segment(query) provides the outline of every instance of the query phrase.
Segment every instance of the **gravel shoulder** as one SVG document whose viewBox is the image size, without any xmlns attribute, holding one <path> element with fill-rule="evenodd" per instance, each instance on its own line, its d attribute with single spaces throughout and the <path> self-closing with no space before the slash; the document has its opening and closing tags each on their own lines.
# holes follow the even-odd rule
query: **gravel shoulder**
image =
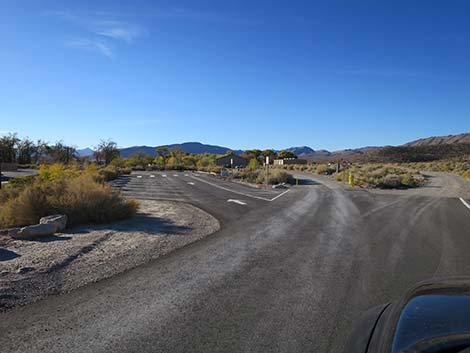
<svg viewBox="0 0 470 353">
<path fill-rule="evenodd" d="M 186 203 L 167 201 L 142 201 L 139 214 L 132 219 L 105 225 L 70 229 L 64 233 L 38 241 L 1 240 L 0 245 L 0 310 L 31 302 L 52 294 L 67 292 L 91 282 L 96 282 L 158 258 L 170 252 L 200 239 L 220 229 L 219 222 L 212 216 L 198 208 Z"/>
<path fill-rule="evenodd" d="M 389 194 L 413 196 L 446 197 L 445 198 L 470 198 L 470 181 L 456 175 L 440 172 L 422 172 L 426 179 L 426 184 L 421 187 L 401 190 L 393 189 L 386 190 L 380 189 L 369 189 L 370 192 L 381 194 Z"/>
</svg>

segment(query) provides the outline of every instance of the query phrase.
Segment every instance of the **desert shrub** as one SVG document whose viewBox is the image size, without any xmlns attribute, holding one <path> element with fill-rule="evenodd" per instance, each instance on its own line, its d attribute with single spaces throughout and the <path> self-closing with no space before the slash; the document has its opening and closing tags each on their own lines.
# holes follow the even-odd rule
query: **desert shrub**
<svg viewBox="0 0 470 353">
<path fill-rule="evenodd" d="M 41 217 L 53 214 L 64 214 L 68 216 L 70 225 L 108 222 L 123 219 L 134 215 L 139 205 L 134 201 L 125 199 L 116 191 L 104 184 L 97 183 L 91 175 L 82 174 L 76 177 L 44 179 L 39 178 L 21 190 L 11 194 L 5 198 L 0 198 L 2 202 L 0 209 L 0 227 L 4 228 L 29 225 L 37 223 Z"/>
<path fill-rule="evenodd" d="M 12 184 L 8 184 L 3 186 L 2 185 L 2 189 L 0 189 L 0 207 L 2 207 L 2 203 L 3 204 L 10 199 L 17 197 L 20 192 L 20 188 L 16 188 L 11 185 Z"/>
<path fill-rule="evenodd" d="M 336 173 L 336 180 L 342 182 L 348 182 L 349 178 L 349 173 L 346 172 L 346 171 L 342 171 L 338 173 Z"/>
<path fill-rule="evenodd" d="M 98 173 L 105 182 L 109 181 L 114 180 L 120 176 L 121 174 L 120 170 L 116 167 L 112 166 L 108 166 L 106 167 L 101 169 L 100 168 Z"/>
<path fill-rule="evenodd" d="M 285 183 L 288 182 L 291 177 L 285 170 L 277 169 L 272 169 L 269 171 L 268 178 L 268 183 L 272 185 L 275 184 Z M 259 184 L 265 183 L 266 181 L 266 172 L 264 169 L 259 171 L 256 182 Z"/>
<path fill-rule="evenodd" d="M 251 171 L 253 171 L 259 168 L 259 163 L 257 159 L 256 158 L 252 158 L 251 160 L 250 158 L 249 164 L 248 166 Z"/>
<path fill-rule="evenodd" d="M 50 181 L 59 179 L 64 178 L 71 178 L 78 177 L 82 172 L 77 165 L 69 165 L 67 166 L 63 164 L 59 164 L 45 165 L 45 164 L 40 166 L 38 174 L 39 179 L 46 181 Z M 92 168 L 92 164 L 89 168 Z"/>
<path fill-rule="evenodd" d="M 125 167 L 121 168 L 121 170 L 122 174 L 127 175 L 131 174 L 132 170 L 133 169 L 128 167 Z"/>
<path fill-rule="evenodd" d="M 324 175 L 329 175 L 333 174 L 336 170 L 336 168 L 328 165 L 326 164 L 320 164 L 316 166 L 315 171 L 317 174 Z"/>
<path fill-rule="evenodd" d="M 424 181 L 424 178 L 419 178 L 416 176 L 415 176 L 408 174 L 403 174 L 401 178 L 401 184 L 407 187 L 417 187 L 422 185 Z"/>
<path fill-rule="evenodd" d="M 386 174 L 378 184 L 379 187 L 384 188 L 396 188 L 400 186 L 401 184 L 401 177 L 395 174 L 388 174 L 387 176 Z"/>
<path fill-rule="evenodd" d="M 419 169 L 414 166 L 409 166 L 402 164 L 365 163 L 367 164 L 355 164 L 349 169 L 335 173 L 336 180 L 347 183 L 349 180 L 349 173 L 352 173 L 355 185 L 368 188 L 404 188 L 417 187 L 423 185 L 425 181 L 424 177 L 420 174 Z"/>
<path fill-rule="evenodd" d="M 257 183 L 258 177 L 260 171 L 259 169 L 255 170 L 252 170 L 248 168 L 243 168 L 233 173 L 233 178 L 242 180 L 242 181 L 250 183 Z"/>
<path fill-rule="evenodd" d="M 30 175 L 32 176 L 27 176 L 19 178 L 13 178 L 9 179 L 8 183 L 9 187 L 13 188 L 14 189 L 20 189 L 25 187 L 26 186 L 31 184 L 36 178 L 36 176 Z"/>
</svg>

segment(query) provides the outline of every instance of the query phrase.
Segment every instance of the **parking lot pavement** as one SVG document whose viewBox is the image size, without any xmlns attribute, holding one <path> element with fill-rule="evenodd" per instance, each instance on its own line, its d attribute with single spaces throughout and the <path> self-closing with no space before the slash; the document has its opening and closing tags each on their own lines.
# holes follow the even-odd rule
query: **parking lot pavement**
<svg viewBox="0 0 470 353">
<path fill-rule="evenodd" d="M 112 186 L 119 187 L 122 191 L 124 195 L 139 199 L 153 199 L 185 201 L 198 201 L 205 195 L 210 194 L 225 201 L 235 198 L 236 199 L 240 198 L 268 202 L 274 201 L 288 191 L 288 189 L 262 189 L 237 183 L 222 180 L 211 175 L 202 173 L 182 172 L 151 172 L 143 171 L 141 172 L 134 172 L 130 175 L 125 175 L 120 177 L 111 183 Z"/>
<path fill-rule="evenodd" d="M 210 175 L 202 173 L 194 173 L 190 176 L 195 179 L 221 189 L 236 194 L 253 198 L 255 198 L 267 201 L 273 201 L 282 194 L 288 190 L 288 188 L 284 188 L 274 189 L 272 187 L 268 188 L 258 188 L 253 186 L 241 184 L 241 183 L 222 180 Z"/>
<path fill-rule="evenodd" d="M 38 170 L 34 169 L 20 169 L 17 171 L 2 171 L 2 180 L 7 180 L 11 178 L 18 178 L 35 175 L 38 174 Z"/>
<path fill-rule="evenodd" d="M 129 175 L 124 175 L 115 180 L 111 184 L 112 186 L 119 187 L 124 195 L 138 199 L 161 200 L 166 200 L 185 201 L 189 199 L 188 195 L 181 186 L 176 177 L 168 173 L 154 173 L 142 172 Z"/>
</svg>

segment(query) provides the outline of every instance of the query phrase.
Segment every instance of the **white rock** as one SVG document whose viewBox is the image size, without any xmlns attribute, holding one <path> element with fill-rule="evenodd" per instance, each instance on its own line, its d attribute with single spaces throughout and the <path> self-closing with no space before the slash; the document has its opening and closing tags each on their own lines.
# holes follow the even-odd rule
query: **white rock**
<svg viewBox="0 0 470 353">
<path fill-rule="evenodd" d="M 66 227 L 67 223 L 68 220 L 66 215 L 50 215 L 52 216 L 43 217 L 41 218 L 39 223 L 42 224 L 53 224 L 55 227 L 55 232 L 59 232 L 63 231 Z"/>
<path fill-rule="evenodd" d="M 52 236 L 55 232 L 56 226 L 50 223 L 48 224 L 41 224 L 24 227 L 15 233 L 13 231 L 10 235 L 12 238 L 22 240 L 27 240 L 36 238 L 41 237 Z"/>
</svg>

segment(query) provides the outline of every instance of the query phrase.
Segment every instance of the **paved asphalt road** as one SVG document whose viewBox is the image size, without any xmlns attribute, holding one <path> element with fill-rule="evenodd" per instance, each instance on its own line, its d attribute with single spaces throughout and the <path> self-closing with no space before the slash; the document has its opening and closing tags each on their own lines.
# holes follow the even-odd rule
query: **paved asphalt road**
<svg viewBox="0 0 470 353">
<path fill-rule="evenodd" d="M 146 187 L 154 197 L 184 199 L 210 212 L 221 221 L 222 229 L 217 233 L 160 259 L 104 281 L 89 285 L 65 295 L 55 296 L 0 315 L 0 351 L 8 352 L 341 352 L 352 323 L 362 311 L 374 305 L 396 299 L 410 286 L 420 280 L 451 275 L 470 275 L 470 211 L 459 198 L 375 193 L 345 188 L 322 178 L 306 181 L 274 200 L 283 190 L 262 192 L 243 186 L 221 183 L 206 175 L 197 176 L 181 173 L 154 174 L 141 173 L 139 178 L 135 174 L 122 184 L 126 193 L 140 193 Z M 228 202 L 229 198 L 246 204 Z"/>
</svg>

